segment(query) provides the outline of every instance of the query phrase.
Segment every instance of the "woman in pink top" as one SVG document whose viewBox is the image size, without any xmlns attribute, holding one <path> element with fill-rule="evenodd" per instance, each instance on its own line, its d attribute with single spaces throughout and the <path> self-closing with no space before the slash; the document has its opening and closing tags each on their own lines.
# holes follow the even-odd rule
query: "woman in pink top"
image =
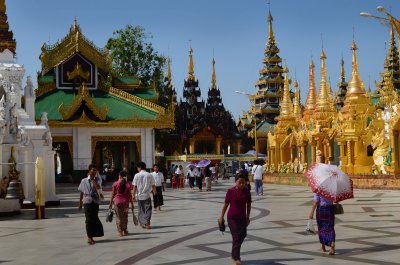
<svg viewBox="0 0 400 265">
<path fill-rule="evenodd" d="M 240 253 L 240 249 L 242 244 L 244 240 L 247 235 L 247 227 L 250 222 L 249 215 L 250 217 L 251 203 L 251 195 L 249 191 L 246 186 L 246 177 L 240 173 L 235 177 L 236 181 L 236 185 L 228 190 L 226 194 L 224 206 L 223 206 L 220 218 L 218 219 L 218 223 L 220 224 L 224 223 L 224 217 L 227 209 L 229 208 L 228 215 L 227 213 L 228 224 L 232 237 L 232 251 L 231 255 L 235 265 L 241 265 Z"/>
<path fill-rule="evenodd" d="M 129 203 L 131 203 L 132 210 L 134 208 L 133 203 L 132 190 L 132 186 L 127 180 L 127 175 L 128 175 L 126 171 L 121 171 L 119 174 L 119 179 L 113 183 L 112 188 L 112 193 L 110 202 L 109 209 L 112 209 L 113 202 L 115 206 L 116 219 L 116 223 L 119 235 L 120 236 L 124 236 L 128 235 L 127 226 L 128 221 Z"/>
</svg>

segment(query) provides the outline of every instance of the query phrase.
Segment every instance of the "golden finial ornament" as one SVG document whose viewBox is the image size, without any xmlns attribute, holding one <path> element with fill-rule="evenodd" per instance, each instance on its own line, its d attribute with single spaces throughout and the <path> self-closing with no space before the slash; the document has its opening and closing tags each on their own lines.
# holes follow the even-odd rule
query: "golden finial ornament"
<svg viewBox="0 0 400 265">
<path fill-rule="evenodd" d="M 215 64 L 215 60 L 213 57 L 212 63 L 213 67 L 212 74 L 212 87 L 210 88 L 214 89 L 217 89 L 216 83 L 216 79 Z"/>
<path fill-rule="evenodd" d="M 288 117 L 292 115 L 293 113 L 293 106 L 290 95 L 290 87 L 288 74 L 289 70 L 288 69 L 286 65 L 284 68 L 285 75 L 284 82 L 283 96 L 280 105 L 280 109 L 281 107 L 280 113 L 280 117 Z"/>
<path fill-rule="evenodd" d="M 296 79 L 294 83 L 295 90 L 295 94 L 293 106 L 293 113 L 294 117 L 298 118 L 299 120 L 302 116 L 302 113 L 300 101 L 300 90 L 299 85 L 297 79 Z"/>
<path fill-rule="evenodd" d="M 274 41 L 274 34 L 272 25 L 273 19 L 273 18 L 270 11 L 269 10 L 268 21 L 269 35 L 269 39 L 270 41 Z"/>
<path fill-rule="evenodd" d="M 192 59 L 193 50 L 190 44 L 189 53 L 189 58 L 188 69 L 188 73 L 187 80 L 195 81 L 194 70 L 193 57 Z"/>
<path fill-rule="evenodd" d="M 172 82 L 171 66 L 171 59 L 172 58 L 168 57 L 168 66 L 167 79 L 169 84 L 173 83 Z"/>
<path fill-rule="evenodd" d="M 312 57 L 309 66 L 309 88 L 307 97 L 305 105 L 304 116 L 304 120 L 307 121 L 311 118 L 315 109 L 317 95 L 315 81 L 315 72 L 314 70 L 315 66 Z"/>
<path fill-rule="evenodd" d="M 356 94 L 364 94 L 366 93 L 364 87 L 363 81 L 361 80 L 358 69 L 357 53 L 356 52 L 358 48 L 354 40 L 353 39 L 352 48 L 351 46 L 352 54 L 352 72 L 351 79 L 348 84 L 348 90 L 347 94 L 349 95 Z"/>
</svg>

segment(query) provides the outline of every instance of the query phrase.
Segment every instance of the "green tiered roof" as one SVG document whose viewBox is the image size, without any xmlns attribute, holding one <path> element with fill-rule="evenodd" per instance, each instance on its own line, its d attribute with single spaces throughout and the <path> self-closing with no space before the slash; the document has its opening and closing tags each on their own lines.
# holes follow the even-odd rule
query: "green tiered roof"
<svg viewBox="0 0 400 265">
<path fill-rule="evenodd" d="M 97 106 L 102 106 L 105 104 L 109 110 L 107 114 L 106 121 L 131 120 L 134 114 L 135 118 L 142 120 L 155 120 L 157 117 L 157 113 L 155 112 L 132 103 L 100 90 L 93 90 L 89 92 L 92 96 L 94 101 Z M 41 96 L 36 99 L 35 110 L 35 116 L 36 120 L 40 120 L 41 112 L 48 112 L 48 120 L 59 121 L 63 121 L 63 117 L 59 111 L 59 107 L 62 103 L 66 106 L 71 105 L 75 97 L 75 92 L 71 90 L 62 90 L 58 89 L 50 92 L 43 96 Z"/>
</svg>

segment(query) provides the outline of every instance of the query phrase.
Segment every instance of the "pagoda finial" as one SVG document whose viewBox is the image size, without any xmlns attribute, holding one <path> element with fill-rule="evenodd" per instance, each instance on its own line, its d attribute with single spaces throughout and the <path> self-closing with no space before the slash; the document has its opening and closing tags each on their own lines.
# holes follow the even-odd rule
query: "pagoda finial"
<svg viewBox="0 0 400 265">
<path fill-rule="evenodd" d="M 194 71 L 194 67 L 192 55 L 193 54 L 193 50 L 191 46 L 191 45 L 190 43 L 189 53 L 189 57 L 188 70 L 188 74 L 187 78 L 188 82 L 189 80 L 193 81 L 195 80 Z"/>
<path fill-rule="evenodd" d="M 217 89 L 216 83 L 216 79 L 215 64 L 215 59 L 213 58 L 212 62 L 213 66 L 212 75 L 212 86 L 211 88 L 213 89 Z"/>
<path fill-rule="evenodd" d="M 315 81 L 315 74 L 314 70 L 315 66 L 312 57 L 309 66 L 309 88 L 307 97 L 305 105 L 304 118 L 307 121 L 312 116 L 315 109 L 317 95 Z"/>
<path fill-rule="evenodd" d="M 270 43 L 272 40 L 273 42 L 275 38 L 274 35 L 273 28 L 272 26 L 273 18 L 271 14 L 271 12 L 269 9 L 268 21 L 269 35 L 269 39 Z"/>
<path fill-rule="evenodd" d="M 172 58 L 168 57 L 168 66 L 167 79 L 169 84 L 173 83 L 172 82 L 171 66 L 171 59 Z"/>
<path fill-rule="evenodd" d="M 288 73 L 289 71 L 287 66 L 285 66 L 284 69 L 285 76 L 284 83 L 283 95 L 282 100 L 280 104 L 280 108 L 281 108 L 280 112 L 280 116 L 283 117 L 287 117 L 292 115 L 293 113 L 293 106 L 290 95 L 290 87 Z"/>
<path fill-rule="evenodd" d="M 74 19 L 74 23 L 73 27 L 74 25 L 74 30 L 78 29 L 77 28 L 78 23 L 77 25 L 77 19 L 75 15 Z"/>
<path fill-rule="evenodd" d="M 296 118 L 300 119 L 302 115 L 300 100 L 300 90 L 299 85 L 297 79 L 296 79 L 294 83 L 295 91 L 295 96 L 293 106 L 293 114 Z"/>
<path fill-rule="evenodd" d="M 328 98 L 328 88 L 326 74 L 327 69 L 326 68 L 326 55 L 323 49 L 322 49 L 320 57 L 321 61 L 321 73 L 320 90 L 317 101 L 317 103 L 322 104 L 327 104 Z"/>
<path fill-rule="evenodd" d="M 356 51 L 358 48 L 353 38 L 352 48 L 351 46 L 352 54 L 352 72 L 351 79 L 348 84 L 348 94 L 364 94 L 366 93 L 364 87 L 363 81 L 361 79 L 359 74 L 358 67 L 357 55 Z"/>
<path fill-rule="evenodd" d="M 342 55 L 341 62 L 340 61 L 341 65 L 341 68 L 340 81 L 345 82 L 345 75 L 344 64 L 344 60 Z"/>
</svg>

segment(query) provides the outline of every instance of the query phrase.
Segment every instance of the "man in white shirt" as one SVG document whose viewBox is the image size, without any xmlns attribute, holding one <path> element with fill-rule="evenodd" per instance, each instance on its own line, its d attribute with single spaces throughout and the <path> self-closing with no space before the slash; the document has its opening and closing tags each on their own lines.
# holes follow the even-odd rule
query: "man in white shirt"
<svg viewBox="0 0 400 265">
<path fill-rule="evenodd" d="M 132 182 L 133 186 L 133 198 L 135 201 L 135 195 L 137 192 L 138 210 L 138 220 L 142 227 L 147 229 L 151 229 L 150 223 L 152 211 L 151 197 L 150 195 L 152 191 L 154 196 L 157 194 L 156 190 L 154 177 L 144 169 L 146 169 L 146 163 L 142 162 L 137 163 L 137 168 L 139 172 L 135 174 L 134 178 Z"/>
<path fill-rule="evenodd" d="M 263 184 L 262 180 L 263 174 L 263 168 L 256 159 L 254 162 L 254 166 L 252 167 L 253 181 L 254 179 L 255 189 L 256 195 L 263 195 Z"/>
<path fill-rule="evenodd" d="M 157 164 L 154 164 L 153 167 L 153 172 L 151 173 L 154 179 L 156 188 L 156 194 L 153 194 L 153 201 L 155 210 L 159 212 L 162 209 L 159 207 L 163 205 L 163 201 L 162 188 L 164 182 L 164 178 L 163 173 L 159 171 L 159 168 Z"/>
</svg>

